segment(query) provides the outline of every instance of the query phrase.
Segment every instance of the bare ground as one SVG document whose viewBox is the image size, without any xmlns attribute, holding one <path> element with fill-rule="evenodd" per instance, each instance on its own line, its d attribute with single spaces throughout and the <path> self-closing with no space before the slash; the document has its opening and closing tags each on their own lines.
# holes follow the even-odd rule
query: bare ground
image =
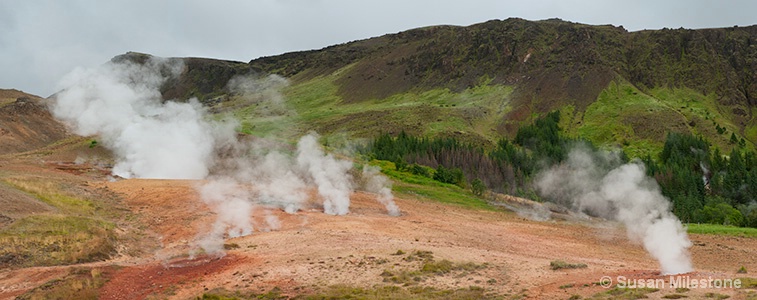
<svg viewBox="0 0 757 300">
<path fill-rule="evenodd" d="M 199 199 L 194 189 L 198 182 L 177 180 L 108 180 L 101 167 L 86 164 L 78 165 L 63 161 L 42 160 L 26 154 L 22 159 L 8 159 L 0 164 L 0 175 L 11 176 L 19 174 L 53 177 L 90 190 L 113 195 L 136 218 L 119 226 L 123 239 L 117 256 L 108 261 L 71 266 L 22 268 L 0 270 L 0 299 L 11 299 L 45 283 L 63 276 L 73 267 L 103 268 L 107 281 L 98 293 L 100 299 L 140 299 L 151 298 L 190 299 L 217 288 L 264 293 L 276 287 L 289 296 L 320 291 L 326 287 L 339 284 L 369 288 L 374 286 L 407 284 L 447 289 L 482 287 L 492 294 L 535 299 L 565 299 L 573 295 L 590 296 L 606 290 L 597 284 L 602 276 L 669 280 L 660 275 L 656 263 L 641 247 L 626 240 L 624 229 L 615 224 L 601 221 L 530 221 L 508 211 L 482 211 L 441 204 L 431 200 L 408 197 L 396 199 L 403 215 L 397 217 L 388 216 L 373 194 L 358 192 L 352 195 L 351 212 L 345 216 L 333 216 L 322 213 L 316 200 L 306 209 L 295 214 L 288 214 L 278 209 L 257 207 L 252 217 L 257 230 L 253 235 L 225 240 L 229 249 L 222 255 L 196 255 L 195 240 L 209 229 L 216 215 Z M 693 246 L 691 251 L 696 271 L 689 275 L 693 278 L 735 278 L 745 276 L 734 272 L 743 266 L 748 270 L 757 270 L 757 239 L 726 236 L 692 235 Z M 434 259 L 485 266 L 480 269 L 422 276 L 411 282 L 393 282 L 381 274 L 418 270 L 423 262 L 409 259 L 415 251 L 430 251 Z M 685 293 L 690 297 L 702 297 L 707 291 L 729 295 L 736 299 L 745 298 L 747 290 L 714 290 L 696 289 Z M 555 260 L 586 264 L 588 268 L 553 271 L 548 265 Z M 267 215 L 276 215 L 282 226 L 270 231 L 264 220 Z M 676 291 L 669 288 L 647 295 L 651 298 L 658 298 Z"/>
</svg>

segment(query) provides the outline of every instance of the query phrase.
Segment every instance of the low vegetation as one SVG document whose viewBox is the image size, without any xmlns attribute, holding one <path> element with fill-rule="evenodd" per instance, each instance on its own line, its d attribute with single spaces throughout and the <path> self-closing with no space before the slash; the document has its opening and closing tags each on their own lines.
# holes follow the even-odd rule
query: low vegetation
<svg viewBox="0 0 757 300">
<path fill-rule="evenodd" d="M 572 269 L 576 269 L 587 268 L 587 265 L 582 263 L 568 263 L 564 261 L 560 260 L 550 261 L 550 269 L 553 270 Z"/>
<path fill-rule="evenodd" d="M 69 274 L 59 279 L 53 280 L 31 290 L 15 298 L 21 300 L 52 299 L 82 299 L 80 300 L 98 299 L 99 293 L 98 289 L 105 283 L 105 279 L 102 274 L 102 270 L 97 268 L 72 268 Z"/>
<path fill-rule="evenodd" d="M 409 262 L 417 261 L 421 262 L 420 266 L 416 269 L 386 270 L 381 274 L 384 282 L 408 286 L 415 285 L 425 281 L 431 277 L 448 275 L 446 274 L 454 273 L 466 275 L 487 268 L 489 264 L 476 264 L 471 262 L 459 263 L 450 261 L 445 259 L 437 261 L 434 257 L 433 253 L 429 251 L 414 251 L 402 260 Z"/>
<path fill-rule="evenodd" d="M 345 299 L 364 299 L 369 300 L 373 299 L 377 300 L 382 299 L 417 299 L 421 300 L 450 299 L 472 300 L 483 299 L 501 299 L 501 296 L 488 294 L 485 289 L 474 286 L 468 288 L 456 289 L 439 289 L 428 287 L 421 287 L 417 286 L 409 287 L 387 286 L 378 286 L 367 288 L 344 285 L 336 285 L 327 287 L 315 292 L 305 293 L 291 297 L 282 295 L 278 288 L 263 294 L 245 293 L 238 292 L 234 293 L 222 290 L 215 291 L 204 294 L 197 299 L 206 300 L 242 300 L 249 299 L 272 300 L 286 299 L 299 300 L 334 299 L 332 300 Z"/>
<path fill-rule="evenodd" d="M 438 138 L 415 137 L 403 132 L 394 137 L 388 134 L 381 134 L 361 152 L 369 158 L 392 162 L 393 166 L 383 165 L 382 170 L 394 178 L 427 186 L 452 185 L 468 190 L 475 196 L 484 195 L 486 190 L 541 200 L 533 187 L 532 180 L 542 166 L 561 163 L 577 144 L 596 149 L 591 142 L 568 137 L 561 131 L 561 112 L 555 111 L 529 125 L 520 127 L 512 140 L 502 139 L 493 147 L 487 148 L 458 140 L 452 137 Z M 739 146 L 733 147 L 728 156 L 721 155 L 719 148 L 710 149 L 710 143 L 700 136 L 670 132 L 659 153 L 640 158 L 647 167 L 647 173 L 656 179 L 662 189 L 662 193 L 672 201 L 673 212 L 684 222 L 729 225 L 739 227 L 757 227 L 757 207 L 754 203 L 754 197 L 757 193 L 757 154 L 752 150 Z M 620 162 L 628 162 L 628 157 L 621 151 Z M 402 192 L 402 185 L 396 188 Z M 748 236 L 750 231 L 744 231 Z"/>
<path fill-rule="evenodd" d="M 8 185 L 31 195 L 54 208 L 50 212 L 22 216 L 0 230 L 0 267 L 20 267 L 62 265 L 106 260 L 116 252 L 117 237 L 115 231 L 116 224 L 112 221 L 115 214 L 114 207 L 106 207 L 105 199 L 99 199 L 99 203 L 88 198 L 73 195 L 66 186 L 55 180 L 32 177 L 7 177 L 1 179 Z"/>
<path fill-rule="evenodd" d="M 51 215 L 41 215 L 37 216 L 30 216 L 17 221 L 0 231 L 0 266 L 20 266 L 24 267 L 46 265 L 70 264 L 97 261 L 109 258 L 115 251 L 116 238 L 113 224 L 84 217 Z"/>
<path fill-rule="evenodd" d="M 700 234 L 728 235 L 734 236 L 749 237 L 757 237 L 757 228 L 748 228 L 731 226 L 712 224 L 702 224 L 688 223 L 687 226 L 687 230 L 689 233 Z"/>
<path fill-rule="evenodd" d="M 642 299 L 649 298 L 648 294 L 655 293 L 659 291 L 659 289 L 651 288 L 618 288 L 616 287 L 604 292 L 596 294 L 588 299 L 597 299 L 595 300 L 604 299 Z"/>
</svg>

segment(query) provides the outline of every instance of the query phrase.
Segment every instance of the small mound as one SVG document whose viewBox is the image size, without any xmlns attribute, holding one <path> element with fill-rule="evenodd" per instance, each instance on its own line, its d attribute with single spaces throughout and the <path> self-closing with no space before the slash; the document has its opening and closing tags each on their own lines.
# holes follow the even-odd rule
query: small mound
<svg viewBox="0 0 757 300">
<path fill-rule="evenodd" d="M 0 184 L 0 205 L 3 209 L 0 213 L 0 228 L 8 225 L 13 222 L 13 220 L 21 218 L 28 215 L 43 213 L 54 210 L 54 208 L 32 197 L 27 194 L 12 188 L 3 184 Z"/>
<path fill-rule="evenodd" d="M 55 120 L 48 110 L 42 99 L 31 95 L 19 97 L 14 101 L 0 106 L 0 155 L 5 154 L 18 153 L 40 148 L 63 139 L 68 136 L 66 131 L 64 125 Z"/>
</svg>

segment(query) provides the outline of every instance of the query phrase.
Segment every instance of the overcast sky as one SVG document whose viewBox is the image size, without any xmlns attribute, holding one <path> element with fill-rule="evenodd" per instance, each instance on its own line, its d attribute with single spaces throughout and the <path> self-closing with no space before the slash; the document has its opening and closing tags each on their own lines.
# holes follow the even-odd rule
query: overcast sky
<svg viewBox="0 0 757 300">
<path fill-rule="evenodd" d="M 162 56 L 194 56 L 246 61 L 259 57 L 300 50 L 319 49 L 330 45 L 392 33 L 423 26 L 444 24 L 468 25 L 494 19 L 517 17 L 532 20 L 557 18 L 580 23 L 621 25 L 630 30 L 669 28 L 700 28 L 740 26 L 757 24 L 757 1 L 651 0 L 586 0 L 582 1 L 550 0 L 546 1 L 528 0 L 430 0 L 426 1 L 400 0 L 247 0 L 200 1 L 196 0 L 175 1 L 147 0 L 112 1 L 84 0 L 0 0 L 0 88 L 14 88 L 46 97 L 54 92 L 59 79 L 74 68 L 98 66 L 116 55 L 132 50 Z"/>
</svg>

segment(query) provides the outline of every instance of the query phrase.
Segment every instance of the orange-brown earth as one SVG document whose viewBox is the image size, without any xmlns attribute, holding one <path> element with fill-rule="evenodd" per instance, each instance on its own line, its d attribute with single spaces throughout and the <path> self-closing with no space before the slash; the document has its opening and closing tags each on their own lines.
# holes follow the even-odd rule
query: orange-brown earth
<svg viewBox="0 0 757 300">
<path fill-rule="evenodd" d="M 540 221 L 527 220 L 510 211 L 484 211 L 449 205 L 405 194 L 396 200 L 403 214 L 398 217 L 388 216 L 373 194 L 362 192 L 352 193 L 350 213 L 344 216 L 333 216 L 322 213 L 316 199 L 304 210 L 291 215 L 274 208 L 257 207 L 251 217 L 257 229 L 252 235 L 226 239 L 224 254 L 199 254 L 194 241 L 208 231 L 215 218 L 214 211 L 200 200 L 194 188 L 202 182 L 181 180 L 113 179 L 108 176 L 107 159 L 75 164 L 74 160 L 83 155 L 98 158 L 98 150 L 86 147 L 86 140 L 73 138 L 33 151 L 0 156 L 0 180 L 11 178 L 48 178 L 72 187 L 90 197 L 102 197 L 102 202 L 115 207 L 124 217 L 116 220 L 119 234 L 118 251 L 109 260 L 63 266 L 31 267 L 11 267 L 0 270 L 0 299 L 11 299 L 67 275 L 77 268 L 101 270 L 106 282 L 96 291 L 99 299 L 143 299 L 148 298 L 191 299 L 214 289 L 263 293 L 277 287 L 284 296 L 317 292 L 328 286 L 341 285 L 370 288 L 376 286 L 405 284 L 392 282 L 386 275 L 419 269 L 423 261 L 410 259 L 416 251 L 430 251 L 435 261 L 447 260 L 457 263 L 473 263 L 482 268 L 423 276 L 408 284 L 446 289 L 480 287 L 493 294 L 534 299 L 565 299 L 573 295 L 590 296 L 606 290 L 597 284 L 603 276 L 637 279 L 669 279 L 659 274 L 657 264 L 639 245 L 628 242 L 623 227 L 599 220 L 567 221 L 562 220 Z M 691 278 L 736 278 L 752 275 L 736 274 L 737 269 L 757 270 L 757 239 L 731 236 L 690 235 L 694 245 L 690 250 L 696 269 Z M 0 211 L 11 222 L 26 215 L 46 213 L 55 210 L 30 194 L 0 184 Z M 684 293 L 691 298 L 700 298 L 710 291 L 744 300 L 753 289 L 693 289 Z M 587 268 L 551 270 L 549 264 L 556 260 L 586 264 Z M 275 215 L 282 226 L 270 231 L 264 219 Z M 674 289 L 667 287 L 646 296 L 656 298 L 675 293 Z"/>
<path fill-rule="evenodd" d="M 522 294 L 534 299 L 566 298 L 574 294 L 589 296 L 605 290 L 595 284 L 603 276 L 635 278 L 660 278 L 656 263 L 640 246 L 629 243 L 622 228 L 605 222 L 530 221 L 508 211 L 482 211 L 441 204 L 428 199 L 401 198 L 396 200 L 402 211 L 401 217 L 389 217 L 371 194 L 359 192 L 352 195 L 351 213 L 345 216 L 332 216 L 321 213 L 316 206 L 294 214 L 287 214 L 277 209 L 257 208 L 252 217 L 256 224 L 262 224 L 267 213 L 277 216 L 282 224 L 280 229 L 226 240 L 227 245 L 234 245 L 223 256 L 201 255 L 191 258 L 195 239 L 208 230 L 215 217 L 211 209 L 198 199 L 195 181 L 130 179 L 111 182 L 99 173 L 84 173 L 58 169 L 56 163 L 12 162 L 4 168 L 6 173 L 23 172 L 67 178 L 73 185 L 84 181 L 90 189 L 106 189 L 114 193 L 137 218 L 136 223 L 150 233 L 143 239 L 157 239 L 160 245 L 136 256 L 124 255 L 105 262 L 84 265 L 105 267 L 106 282 L 99 292 L 100 299 L 143 299 L 149 296 L 161 298 L 188 299 L 217 288 L 262 292 L 278 287 L 286 295 L 312 292 L 329 285 L 344 284 L 363 287 L 392 284 L 385 282 L 381 272 L 417 269 L 419 263 L 403 259 L 414 251 L 432 251 L 435 259 L 486 264 L 486 268 L 462 274 L 433 275 L 417 284 L 445 289 L 480 286 L 494 293 L 505 295 Z M 737 269 L 757 270 L 757 239 L 693 234 L 692 256 L 696 267 L 695 277 L 735 278 Z M 7 269 L 0 272 L 0 298 L 11 298 L 64 274 L 70 266 Z M 587 264 L 588 268 L 552 271 L 548 265 L 555 260 Z M 743 296 L 736 290 L 716 290 L 721 294 Z M 150 244 L 133 241 L 124 247 L 143 247 Z M 691 290 L 689 295 L 701 295 L 714 290 Z M 648 296 L 666 295 L 664 290 Z M 395 255 L 399 249 L 408 254 Z"/>
</svg>

